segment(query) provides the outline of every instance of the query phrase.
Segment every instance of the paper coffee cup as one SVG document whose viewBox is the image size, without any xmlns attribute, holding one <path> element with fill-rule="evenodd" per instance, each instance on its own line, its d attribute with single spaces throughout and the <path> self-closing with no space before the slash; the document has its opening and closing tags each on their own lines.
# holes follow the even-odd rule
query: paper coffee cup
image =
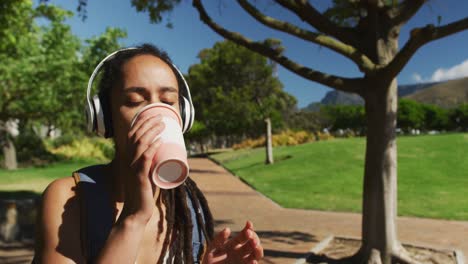
<svg viewBox="0 0 468 264">
<path fill-rule="evenodd" d="M 162 115 L 162 122 L 164 122 L 165 126 L 164 130 L 154 139 L 157 140 L 158 138 L 161 143 L 153 159 L 153 162 L 150 174 L 152 181 L 155 185 L 163 189 L 170 189 L 175 188 L 182 184 L 187 178 L 189 173 L 189 169 L 186 150 L 182 130 L 182 120 L 175 108 L 169 105 L 161 103 L 154 103 L 146 106 L 139 110 L 131 122 L 131 127 L 138 118 L 142 118 L 150 116 Z"/>
</svg>

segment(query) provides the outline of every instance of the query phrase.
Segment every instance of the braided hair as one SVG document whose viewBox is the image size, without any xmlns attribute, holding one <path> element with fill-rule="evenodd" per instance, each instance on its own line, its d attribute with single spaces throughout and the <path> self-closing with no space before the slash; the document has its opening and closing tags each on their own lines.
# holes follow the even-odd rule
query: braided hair
<svg viewBox="0 0 468 264">
<path fill-rule="evenodd" d="M 214 233 L 214 228 L 213 219 L 206 199 L 195 183 L 188 177 L 184 184 L 174 189 L 167 190 L 161 189 L 161 194 L 155 203 L 163 203 L 166 208 L 166 213 L 158 206 L 159 212 L 161 216 L 158 226 L 158 232 L 155 239 L 159 239 L 164 230 L 164 219 L 167 224 L 167 228 L 163 243 L 162 253 L 158 260 L 158 264 L 163 263 L 167 251 L 169 255 L 169 261 L 173 259 L 175 264 L 182 263 L 193 263 L 192 252 L 192 229 L 195 223 L 192 223 L 191 212 L 186 201 L 192 197 L 192 202 L 195 209 L 199 208 L 203 214 L 203 219 L 200 214 L 196 214 L 198 225 L 203 233 L 206 241 L 212 240 Z M 105 62 L 101 79 L 99 83 L 99 90 L 98 95 L 102 106 L 105 119 L 106 137 L 113 137 L 111 108 L 110 105 L 112 88 L 122 84 L 122 66 L 133 57 L 140 55 L 152 55 L 162 60 L 169 65 L 173 65 L 167 53 L 156 47 L 150 44 L 144 44 L 135 48 L 118 52 L 115 57 Z M 182 87 L 183 81 L 171 66 L 171 68 L 177 78 L 179 87 Z M 202 250 L 197 258 L 201 259 L 203 254 Z M 179 103 L 181 94 L 179 89 Z"/>
</svg>

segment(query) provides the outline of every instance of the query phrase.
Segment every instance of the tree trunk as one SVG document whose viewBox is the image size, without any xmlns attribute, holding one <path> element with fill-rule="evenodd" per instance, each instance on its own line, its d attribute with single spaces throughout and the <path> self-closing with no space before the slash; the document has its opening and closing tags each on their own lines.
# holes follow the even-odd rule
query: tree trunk
<svg viewBox="0 0 468 264">
<path fill-rule="evenodd" d="M 398 263 L 417 263 L 408 257 L 407 253 L 403 248 L 397 237 L 397 228 L 396 224 L 397 212 L 397 156 L 396 133 L 397 107 L 397 82 L 395 78 L 389 85 L 378 83 L 373 83 L 369 86 L 376 89 L 368 89 L 365 95 L 365 104 L 368 128 L 367 133 L 363 195 L 362 230 L 362 247 L 358 254 L 362 264 L 362 258 L 369 263 L 374 263 L 376 256 L 380 256 L 381 264 L 389 264 L 398 260 Z M 383 85 L 387 89 L 380 89 Z"/>
<path fill-rule="evenodd" d="M 4 167 L 9 170 L 13 170 L 17 169 L 17 162 L 16 151 L 12 138 L 10 131 L 10 129 L 7 124 L 7 122 L 1 121 L 0 122 L 0 144 L 2 147 L 2 149 L 4 157 Z"/>
<path fill-rule="evenodd" d="M 396 229 L 397 199 L 397 159 L 396 155 L 397 151 L 395 130 L 396 126 L 397 98 L 397 83 L 394 79 L 387 89 L 378 89 L 379 84 L 373 89 L 368 89 L 368 94 L 366 94 L 366 108 L 368 131 L 367 135 L 365 169 L 364 175 L 362 232 L 363 246 L 364 251 L 370 253 L 373 249 L 379 251 L 382 260 L 382 264 L 387 264 L 391 263 L 391 254 L 398 244 Z"/>
<path fill-rule="evenodd" d="M 266 126 L 265 145 L 266 143 L 266 159 L 265 163 L 268 164 L 272 164 L 274 163 L 273 154 L 272 141 L 271 126 L 271 122 L 270 118 L 266 118 L 265 120 Z"/>
</svg>

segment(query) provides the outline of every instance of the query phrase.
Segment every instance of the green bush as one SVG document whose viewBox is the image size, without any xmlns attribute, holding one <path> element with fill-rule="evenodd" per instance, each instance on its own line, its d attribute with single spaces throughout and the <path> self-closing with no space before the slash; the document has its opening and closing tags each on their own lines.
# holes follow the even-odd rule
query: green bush
<svg viewBox="0 0 468 264">
<path fill-rule="evenodd" d="M 106 162 L 112 159 L 114 155 L 114 146 L 112 141 L 108 139 L 94 137 L 92 138 L 82 137 L 84 138 L 75 138 L 70 140 L 69 138 L 61 139 L 57 139 L 58 143 L 53 141 L 49 144 L 49 151 L 66 159 L 83 160 L 91 159 Z"/>
<path fill-rule="evenodd" d="M 44 142 L 32 129 L 26 128 L 14 139 L 14 142 L 17 153 L 17 159 L 19 163 L 23 166 L 40 166 L 58 160 L 59 158 L 48 150 Z"/>
</svg>

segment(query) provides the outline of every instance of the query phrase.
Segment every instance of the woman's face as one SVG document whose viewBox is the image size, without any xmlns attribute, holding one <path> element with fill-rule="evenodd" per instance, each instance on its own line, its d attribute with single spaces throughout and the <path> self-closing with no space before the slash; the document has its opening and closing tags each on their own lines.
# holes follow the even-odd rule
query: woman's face
<svg viewBox="0 0 468 264">
<path fill-rule="evenodd" d="M 111 93 L 111 107 L 115 142 L 118 151 L 125 151 L 127 142 L 127 135 L 130 129 L 131 122 L 138 110 L 147 105 L 153 103 L 163 103 L 171 105 L 180 113 L 179 104 L 179 89 L 177 79 L 169 65 L 160 59 L 152 55 L 137 55 L 125 63 L 122 67 L 122 83 L 117 87 L 113 87 Z"/>
</svg>

